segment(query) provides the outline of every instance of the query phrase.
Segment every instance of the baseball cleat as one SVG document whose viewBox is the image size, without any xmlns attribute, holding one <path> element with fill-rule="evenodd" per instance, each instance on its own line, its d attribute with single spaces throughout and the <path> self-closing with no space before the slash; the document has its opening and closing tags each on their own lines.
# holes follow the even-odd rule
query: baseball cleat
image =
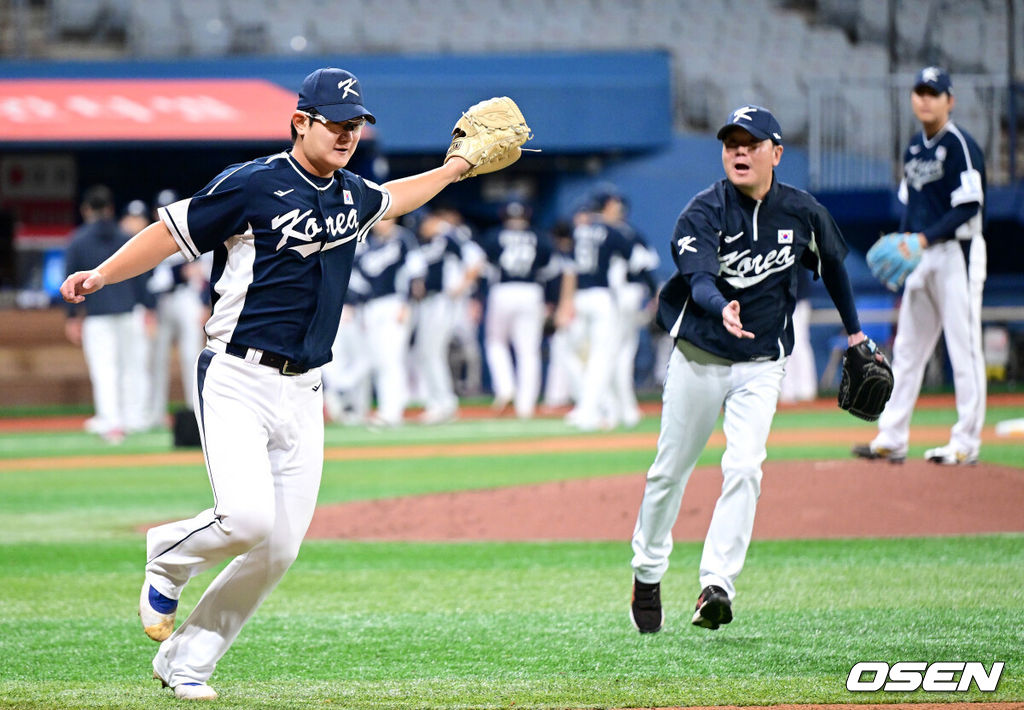
<svg viewBox="0 0 1024 710">
<path fill-rule="evenodd" d="M 854 457 L 870 460 L 885 459 L 892 463 L 902 464 L 905 460 L 906 456 L 905 452 L 900 454 L 894 450 L 883 447 L 874 448 L 871 444 L 858 444 L 853 447 L 851 451 Z"/>
<path fill-rule="evenodd" d="M 167 639 L 173 631 L 176 611 L 179 601 L 164 596 L 152 587 L 147 580 L 142 587 L 138 612 L 145 632 L 151 639 L 161 642 Z"/>
<path fill-rule="evenodd" d="M 973 465 L 978 462 L 978 458 L 977 454 L 970 454 L 957 448 L 951 444 L 944 446 L 930 449 L 925 452 L 924 457 L 927 461 L 942 465 Z"/>
<path fill-rule="evenodd" d="M 180 684 L 172 689 L 176 698 L 183 700 L 215 700 L 218 696 L 215 690 L 205 683 L 193 682 Z M 168 683 L 154 670 L 153 678 L 160 681 L 164 688 L 170 687 Z"/>
<path fill-rule="evenodd" d="M 730 600 L 725 590 L 720 587 L 712 585 L 704 588 L 698 598 L 694 615 L 691 621 L 693 625 L 713 630 L 718 629 L 721 625 L 730 623 L 733 617 Z"/>
<path fill-rule="evenodd" d="M 662 627 L 665 620 L 660 598 L 660 583 L 647 584 L 634 579 L 633 591 L 630 612 L 631 621 L 640 633 L 657 633 Z"/>
</svg>

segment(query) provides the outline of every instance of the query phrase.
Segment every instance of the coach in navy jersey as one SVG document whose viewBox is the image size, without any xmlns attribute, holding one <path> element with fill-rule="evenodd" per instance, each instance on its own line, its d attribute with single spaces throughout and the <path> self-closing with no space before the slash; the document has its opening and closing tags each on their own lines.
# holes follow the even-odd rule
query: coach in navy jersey
<svg viewBox="0 0 1024 710">
<path fill-rule="evenodd" d="M 919 72 L 911 96 L 912 109 L 923 129 L 912 137 L 903 158 L 903 175 L 898 198 L 906 206 L 899 230 L 916 234 L 923 250 L 920 263 L 906 279 L 893 348 L 894 391 L 878 421 L 879 432 L 871 443 L 854 446 L 853 453 L 858 457 L 902 462 L 908 453 L 910 421 L 927 364 L 942 332 L 953 371 L 957 417 L 946 445 L 926 450 L 925 459 L 941 465 L 974 464 L 978 459 L 986 407 L 986 379 L 981 322 L 982 295 L 987 273 L 986 245 L 982 231 L 986 177 L 983 153 L 972 137 L 949 118 L 954 102 L 951 79 L 945 70 L 930 65 Z"/>
<path fill-rule="evenodd" d="M 346 170 L 366 122 L 375 122 L 358 79 L 344 69 L 322 68 L 305 77 L 291 121 L 292 149 L 229 167 L 193 196 L 160 209 L 159 218 L 94 270 L 72 273 L 61 287 L 64 299 L 75 304 L 102 287 L 142 273 L 177 251 L 190 261 L 213 250 L 212 314 L 206 326 L 207 345 L 199 357 L 194 400 L 215 505 L 192 518 L 155 527 L 148 532 L 146 572 L 138 609 L 146 634 L 162 643 L 153 662 L 154 675 L 183 699 L 211 699 L 217 695 L 206 682 L 242 627 L 282 577 L 294 559 L 314 511 L 323 462 L 323 406 L 320 367 L 329 360 L 353 264 L 356 243 L 381 219 L 393 219 L 419 207 L 471 168 L 463 158 L 453 158 L 438 168 L 379 186 Z M 191 577 L 234 558 L 212 582 L 186 620 L 174 631 L 175 612 L 182 589 Z"/>
<path fill-rule="evenodd" d="M 712 630 L 732 620 L 732 598 L 750 541 L 768 437 L 789 353 L 794 341 L 791 318 L 796 298 L 797 268 L 809 268 L 822 278 L 838 310 L 852 345 L 864 341 L 843 261 L 848 249 L 832 217 L 810 194 L 779 182 L 773 173 L 783 153 L 781 128 L 768 109 L 746 105 L 732 112 L 718 134 L 726 177 L 693 198 L 678 218 L 670 248 L 678 270 L 660 293 L 658 320 L 675 341 L 665 380 L 661 426 L 656 457 L 649 471 L 632 542 L 634 579 L 631 619 L 642 633 L 656 632 L 663 626 L 660 581 L 668 568 L 672 534 L 685 486 L 723 408 L 726 449 L 722 459 L 723 485 L 704 544 L 699 576 L 701 590 L 691 623 Z"/>
</svg>

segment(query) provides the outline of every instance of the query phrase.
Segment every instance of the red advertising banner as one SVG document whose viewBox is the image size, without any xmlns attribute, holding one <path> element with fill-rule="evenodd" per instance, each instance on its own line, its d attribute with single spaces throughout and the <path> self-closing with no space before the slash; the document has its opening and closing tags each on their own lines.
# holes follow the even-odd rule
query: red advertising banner
<svg viewBox="0 0 1024 710">
<path fill-rule="evenodd" d="M 288 140 L 288 120 L 296 102 L 296 95 L 268 81 L 253 79 L 201 79 L 179 80 L 163 79 L 111 80 L 89 79 L 72 80 L 27 79 L 0 81 L 0 143 L 41 142 L 154 141 L 239 141 Z"/>
</svg>

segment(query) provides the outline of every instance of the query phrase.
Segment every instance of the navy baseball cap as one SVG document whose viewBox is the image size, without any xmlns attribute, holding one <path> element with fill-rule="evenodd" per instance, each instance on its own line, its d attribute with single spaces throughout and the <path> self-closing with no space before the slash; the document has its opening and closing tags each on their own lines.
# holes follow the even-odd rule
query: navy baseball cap
<svg viewBox="0 0 1024 710">
<path fill-rule="evenodd" d="M 935 66 L 929 66 L 922 69 L 917 75 L 914 86 L 914 90 L 921 88 L 928 88 L 933 90 L 939 94 L 946 93 L 952 95 L 952 83 L 949 74 L 942 68 Z"/>
<path fill-rule="evenodd" d="M 735 110 L 730 114 L 726 122 L 717 133 L 717 139 L 722 140 L 729 131 L 734 127 L 742 128 L 759 140 L 770 140 L 777 145 L 782 145 L 782 132 L 779 123 L 768 109 L 754 105 L 746 105 Z"/>
<path fill-rule="evenodd" d="M 308 110 L 313 109 L 330 121 L 341 122 L 364 116 L 371 123 L 375 123 L 377 119 L 362 105 L 363 93 L 359 80 L 351 73 L 342 69 L 329 67 L 317 70 L 306 76 L 300 89 L 297 106 L 297 110 Z"/>
</svg>

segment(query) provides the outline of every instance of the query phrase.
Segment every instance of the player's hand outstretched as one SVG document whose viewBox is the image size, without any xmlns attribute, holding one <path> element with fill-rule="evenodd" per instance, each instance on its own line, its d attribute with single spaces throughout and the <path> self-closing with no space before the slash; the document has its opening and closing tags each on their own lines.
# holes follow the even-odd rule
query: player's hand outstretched
<svg viewBox="0 0 1024 710">
<path fill-rule="evenodd" d="M 66 278 L 60 288 L 61 295 L 67 303 L 82 303 L 86 295 L 96 292 L 105 285 L 105 277 L 97 270 L 75 272 Z"/>
<path fill-rule="evenodd" d="M 740 319 L 740 304 L 735 299 L 727 304 L 722 311 L 722 316 L 723 324 L 727 331 L 739 339 L 747 338 L 751 339 L 755 337 L 753 333 L 743 330 L 742 323 Z"/>
</svg>

